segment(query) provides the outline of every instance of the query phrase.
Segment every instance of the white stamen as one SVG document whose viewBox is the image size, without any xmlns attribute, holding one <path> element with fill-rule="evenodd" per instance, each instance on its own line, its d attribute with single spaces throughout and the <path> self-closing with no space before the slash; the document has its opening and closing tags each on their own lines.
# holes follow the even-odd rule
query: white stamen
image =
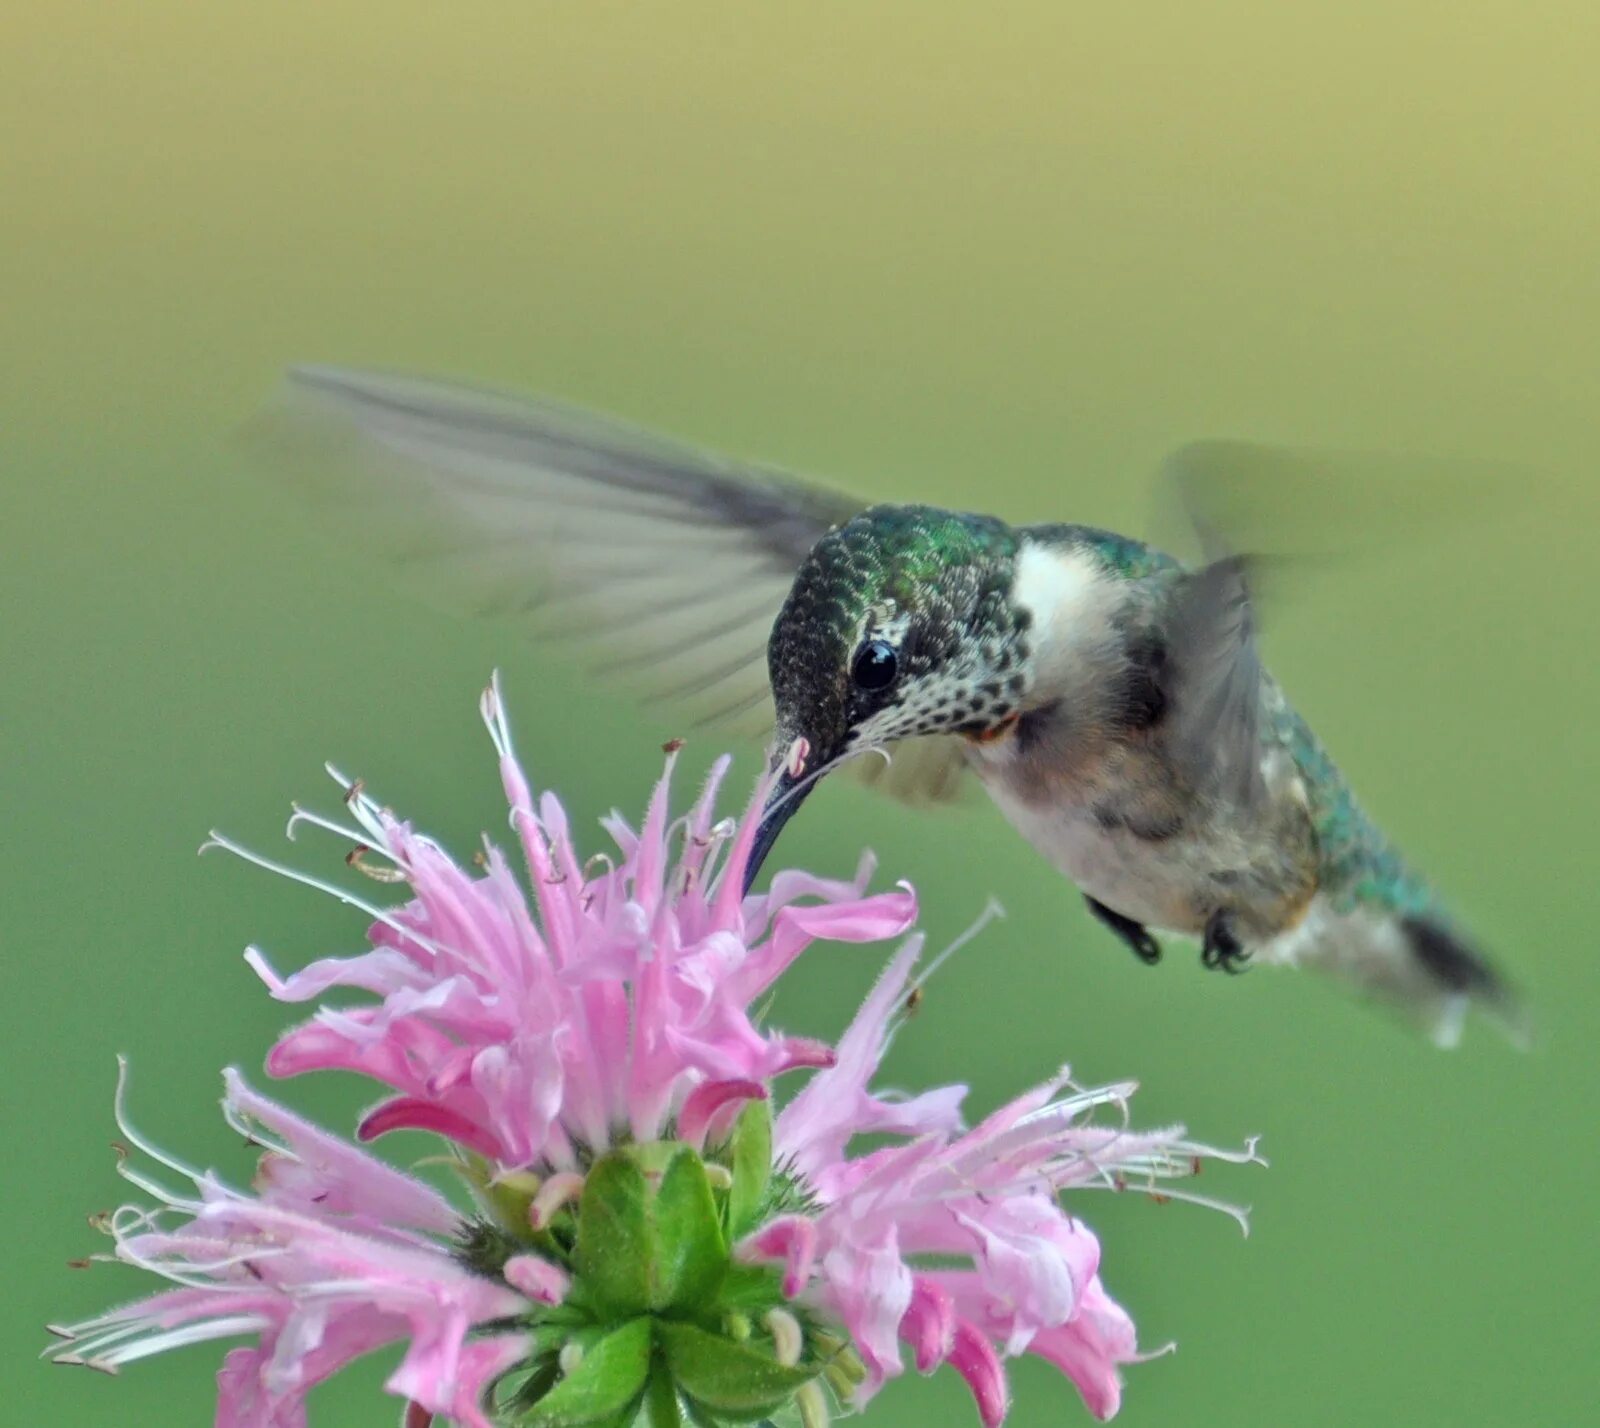
<svg viewBox="0 0 1600 1428">
<path fill-rule="evenodd" d="M 259 855 L 214 830 L 199 851 L 203 853 L 213 848 L 228 852 L 258 867 L 320 891 L 376 920 L 435 955 L 446 955 L 446 950 L 425 935 L 405 925 L 392 914 L 355 896 L 345 889 Z"/>
<path fill-rule="evenodd" d="M 974 922 L 939 953 L 910 985 L 902 1005 L 899 1021 L 889 1028 L 885 1049 L 892 1044 L 896 1032 L 921 998 L 920 994 L 927 983 L 955 953 L 962 949 L 989 926 L 991 922 L 1006 915 L 1003 906 L 991 896 Z"/>
<path fill-rule="evenodd" d="M 200 1321 L 166 1332 L 128 1343 L 108 1354 L 101 1361 L 112 1368 L 185 1345 L 238 1335 L 258 1333 L 271 1326 L 271 1321 L 262 1315 L 241 1315 L 205 1321 Z"/>
<path fill-rule="evenodd" d="M 140 1135 L 127 1116 L 126 1095 L 129 1062 L 125 1055 L 119 1054 L 117 1058 L 118 1072 L 113 1104 L 115 1124 L 133 1146 L 161 1165 L 196 1183 L 202 1178 L 201 1173 L 182 1161 L 168 1155 Z"/>
<path fill-rule="evenodd" d="M 368 841 L 369 835 L 348 827 L 317 813 L 305 809 L 297 803 L 293 803 L 291 816 L 285 828 L 285 836 L 291 841 L 295 841 L 297 828 L 302 823 L 323 829 L 346 841 L 359 844 Z"/>
<path fill-rule="evenodd" d="M 530 1227 L 536 1231 L 544 1229 L 556 1213 L 567 1203 L 582 1193 L 584 1177 L 576 1172 L 560 1172 L 548 1178 L 539 1189 L 529 1207 L 528 1216 Z"/>
<path fill-rule="evenodd" d="M 196 1213 L 202 1206 L 200 1201 L 174 1192 L 144 1172 L 124 1162 L 119 1162 L 115 1169 L 118 1175 L 149 1195 L 163 1202 L 164 1207 L 182 1210 L 186 1213 Z M 115 1214 L 112 1227 L 116 1226 Z"/>
<path fill-rule="evenodd" d="M 802 1428 L 829 1428 L 831 1420 L 826 1398 L 819 1383 L 814 1379 L 803 1384 L 795 1393 L 795 1403 L 799 1413 Z"/>
<path fill-rule="evenodd" d="M 504 703 L 500 691 L 500 673 L 496 669 L 492 674 L 490 683 L 480 696 L 480 714 L 499 757 L 505 759 L 512 756 L 512 747 Z"/>
<path fill-rule="evenodd" d="M 387 850 L 387 837 L 384 825 L 384 812 L 378 804 L 364 794 L 361 780 L 350 778 L 330 762 L 324 765 L 326 771 L 343 792 L 345 804 L 367 836 L 374 844 Z"/>
<path fill-rule="evenodd" d="M 787 1310 L 775 1307 L 767 1311 L 762 1320 L 764 1326 L 772 1336 L 774 1343 L 774 1356 L 780 1365 L 791 1367 L 797 1364 L 803 1349 L 803 1333 L 799 1322 L 795 1316 Z"/>
</svg>

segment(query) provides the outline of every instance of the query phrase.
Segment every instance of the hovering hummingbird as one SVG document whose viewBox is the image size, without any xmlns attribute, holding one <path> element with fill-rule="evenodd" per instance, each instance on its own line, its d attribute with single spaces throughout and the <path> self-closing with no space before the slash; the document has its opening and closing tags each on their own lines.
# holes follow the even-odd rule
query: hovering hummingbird
<svg viewBox="0 0 1600 1428">
<path fill-rule="evenodd" d="M 1347 782 L 1259 660 L 1251 562 L 1200 521 L 1206 560 L 1191 567 L 1139 540 L 1080 524 L 1025 525 L 921 504 L 864 504 L 819 485 L 726 460 L 570 407 L 389 374 L 307 367 L 291 374 L 289 434 L 310 438 L 316 458 L 341 444 L 356 461 L 294 461 L 286 468 L 314 478 L 341 471 L 366 515 L 389 519 L 407 570 L 445 578 L 481 611 L 530 616 L 624 650 L 615 665 L 672 672 L 667 697 L 713 699 L 717 716 L 770 730 L 775 783 L 760 826 L 749 877 L 822 775 L 875 750 L 892 761 L 864 760 L 884 789 L 911 800 L 947 797 L 971 774 L 1025 838 L 1081 891 L 1090 912 L 1145 964 L 1161 960 L 1158 931 L 1197 938 L 1204 966 L 1235 973 L 1248 962 L 1320 966 L 1400 1005 L 1453 1042 L 1469 1002 L 1509 1015 L 1509 991 L 1432 892 L 1358 806 Z M 1254 448 L 1211 443 L 1179 452 L 1173 467 L 1203 474 Z"/>
</svg>

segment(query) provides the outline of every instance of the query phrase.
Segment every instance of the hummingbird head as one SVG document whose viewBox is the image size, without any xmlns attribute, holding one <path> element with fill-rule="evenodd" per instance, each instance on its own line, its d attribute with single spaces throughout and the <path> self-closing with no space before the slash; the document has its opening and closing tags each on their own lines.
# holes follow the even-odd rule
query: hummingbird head
<svg viewBox="0 0 1600 1428">
<path fill-rule="evenodd" d="M 1011 601 L 1018 537 L 1000 520 L 927 507 L 884 505 L 867 510 L 821 539 L 803 562 L 769 636 L 768 666 L 777 715 L 772 769 L 778 775 L 746 870 L 747 888 L 782 828 L 818 779 L 844 758 L 904 738 L 936 733 L 982 734 L 1001 726 L 1015 712 L 1028 683 L 1027 615 Z"/>
</svg>

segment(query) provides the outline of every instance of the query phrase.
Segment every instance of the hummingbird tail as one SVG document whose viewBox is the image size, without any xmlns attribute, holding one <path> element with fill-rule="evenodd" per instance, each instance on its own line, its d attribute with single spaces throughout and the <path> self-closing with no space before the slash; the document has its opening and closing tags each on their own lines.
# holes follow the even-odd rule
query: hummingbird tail
<svg viewBox="0 0 1600 1428">
<path fill-rule="evenodd" d="M 1318 895 L 1304 920 L 1293 930 L 1252 950 L 1266 963 L 1316 968 L 1408 1016 L 1442 1047 L 1458 1042 L 1469 1010 L 1485 1012 L 1518 1045 L 1528 1044 L 1528 1029 L 1514 990 L 1484 955 L 1441 913 L 1408 911 L 1379 900 L 1350 903 Z"/>
<path fill-rule="evenodd" d="M 1526 1043 L 1527 1029 L 1521 1006 L 1513 990 L 1492 964 L 1456 931 L 1439 920 L 1421 914 L 1400 918 L 1400 928 L 1413 959 L 1450 1005 L 1460 1009 L 1436 1031 L 1436 1038 L 1445 1044 L 1453 1044 L 1459 1034 L 1460 1015 L 1470 1005 L 1488 1012 L 1515 1042 Z"/>
</svg>

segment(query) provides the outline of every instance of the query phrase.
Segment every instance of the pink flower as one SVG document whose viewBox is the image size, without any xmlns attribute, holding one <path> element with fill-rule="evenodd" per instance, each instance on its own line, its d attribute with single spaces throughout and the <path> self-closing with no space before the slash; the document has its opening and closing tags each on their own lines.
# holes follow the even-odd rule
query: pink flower
<svg viewBox="0 0 1600 1428">
<path fill-rule="evenodd" d="M 863 1403 L 910 1358 L 923 1373 L 947 1363 L 966 1379 L 986 1428 L 1008 1414 L 1006 1358 L 1030 1352 L 1058 1366 L 1102 1419 L 1118 1410 L 1121 1366 L 1141 1358 L 1132 1322 L 1101 1286 L 1099 1241 L 1060 1201 L 1092 1187 L 1214 1202 L 1156 1186 L 1197 1170 L 1202 1157 L 1254 1161 L 1254 1143 L 1232 1155 L 1189 1142 L 1180 1128 L 1136 1133 L 1126 1121 L 1130 1083 L 1083 1091 L 1061 1073 L 966 1129 L 959 1084 L 904 1097 L 873 1085 L 905 1010 L 922 938 L 905 941 L 836 1047 L 772 1030 L 759 1012 L 776 980 L 815 939 L 862 943 L 905 934 L 917 914 L 909 887 L 869 897 L 870 857 L 849 883 L 782 871 L 764 896 L 740 894 L 766 787 L 738 823 L 713 819 L 725 758 L 686 817 L 668 818 L 673 750 L 639 829 L 607 819 L 618 855 L 581 862 L 555 797 L 534 798 L 513 753 L 496 686 L 482 701 L 532 898 L 492 844 L 466 869 L 335 772 L 355 827 L 297 810 L 294 819 L 348 838 L 352 866 L 409 894 L 390 909 L 263 860 L 214 834 L 211 843 L 333 893 L 371 917 L 367 950 L 280 976 L 255 948 L 246 955 L 275 998 L 318 1006 L 271 1049 L 272 1074 L 349 1069 L 389 1088 L 357 1128 L 364 1141 L 404 1126 L 445 1136 L 474 1206 L 464 1215 L 432 1189 L 252 1092 L 228 1072 L 225 1112 L 266 1147 L 253 1197 L 152 1151 L 118 1114 L 129 1140 L 193 1186 L 179 1194 L 126 1163 L 122 1172 L 161 1203 L 112 1217 L 117 1257 L 165 1275 L 176 1287 L 67 1330 L 56 1358 L 110 1367 L 189 1342 L 245 1336 L 218 1373 L 222 1428 L 295 1428 L 307 1389 L 359 1355 L 396 1340 L 408 1347 L 387 1388 L 408 1400 L 407 1424 L 442 1415 L 470 1428 L 488 1428 L 501 1408 L 518 1421 L 622 1421 L 669 1395 L 689 1420 L 744 1420 L 794 1406 L 808 1428 L 827 1422 L 825 1390 Z M 773 1120 L 774 1078 L 795 1070 L 812 1076 Z M 365 999 L 322 1002 L 336 988 Z"/>
<path fill-rule="evenodd" d="M 750 1010 L 812 940 L 871 941 L 901 934 L 917 911 L 910 888 L 867 897 L 870 857 L 849 884 L 781 872 L 765 895 L 740 898 L 742 879 L 760 801 L 740 825 L 713 821 L 713 801 L 729 760 L 719 760 L 692 812 L 669 825 L 668 794 L 674 751 L 638 831 L 614 814 L 606 823 L 619 855 L 579 862 L 561 805 L 548 793 L 536 802 L 514 756 L 496 686 L 482 700 L 534 901 L 530 906 L 504 856 L 491 845 L 481 855 L 482 872 L 468 870 L 339 776 L 356 829 L 299 811 L 290 825 L 313 823 L 339 833 L 357 847 L 351 862 L 383 880 L 409 882 L 414 900 L 393 911 L 369 907 L 371 951 L 322 961 L 282 978 L 254 948 L 246 956 L 277 999 L 303 1003 L 337 987 L 371 993 L 377 1003 L 351 1009 L 326 1007 L 277 1042 L 266 1065 L 278 1077 L 331 1068 L 355 1071 L 389 1085 L 396 1094 L 370 1111 L 359 1131 L 364 1140 L 404 1126 L 435 1131 L 477 1152 L 502 1169 L 577 1170 L 581 1157 L 623 1141 L 655 1141 L 681 1116 L 712 1116 L 731 1099 L 764 1095 L 767 1082 L 787 1070 L 830 1064 L 827 1045 L 758 1028 Z M 212 843 L 262 861 L 215 834 Z"/>
<path fill-rule="evenodd" d="M 257 1095 L 231 1070 L 225 1074 L 224 1112 L 231 1124 L 265 1147 L 254 1196 L 160 1153 L 137 1135 L 123 1114 L 120 1077 L 117 1120 L 127 1140 L 191 1188 L 174 1190 L 125 1158 L 120 1172 L 158 1202 L 158 1207 L 123 1206 L 109 1220 L 116 1258 L 162 1276 L 176 1287 L 58 1330 L 53 1358 L 108 1369 L 185 1344 L 247 1336 L 255 1342 L 229 1351 L 218 1373 L 218 1428 L 300 1428 L 308 1391 L 357 1357 L 391 1342 L 406 1342 L 407 1352 L 385 1387 L 424 1410 L 445 1414 L 469 1428 L 492 1428 L 480 1407 L 486 1387 L 527 1353 L 527 1335 L 515 1320 L 533 1306 L 506 1284 L 467 1271 L 442 1240 L 460 1230 L 461 1218 L 439 1193 Z"/>
<path fill-rule="evenodd" d="M 920 1371 L 948 1361 L 967 1379 L 987 1428 L 1005 1419 L 1009 1397 L 1001 1357 L 1031 1352 L 1055 1364 L 1076 1384 L 1093 1414 L 1108 1419 L 1120 1406 L 1120 1365 L 1140 1358 L 1132 1322 L 1101 1286 L 1099 1241 L 1057 1199 L 1062 1190 L 1146 1188 L 1159 1198 L 1192 1198 L 1244 1217 L 1230 1206 L 1154 1186 L 1160 1181 L 1197 1172 L 1202 1157 L 1256 1161 L 1254 1144 L 1230 1154 L 1186 1141 L 1181 1128 L 1135 1133 L 1124 1120 L 1132 1083 L 1085 1091 L 1071 1088 L 1065 1071 L 963 1132 L 958 1111 L 965 1087 L 950 1087 L 903 1101 L 874 1096 L 868 1089 L 904 1001 L 921 940 L 914 937 L 896 956 L 840 1042 L 836 1065 L 817 1074 L 777 1117 L 774 1156 L 808 1187 L 814 1206 L 759 1228 L 743 1242 L 746 1258 L 784 1261 L 784 1290 L 844 1323 L 868 1370 L 858 1400 L 902 1370 L 901 1343 L 906 1342 Z M 846 1147 L 861 1133 L 887 1133 L 904 1139 L 851 1160 Z M 1102 1107 L 1118 1113 L 1109 1125 L 1092 1120 Z M 918 1269 L 931 1256 L 950 1267 Z"/>
</svg>

